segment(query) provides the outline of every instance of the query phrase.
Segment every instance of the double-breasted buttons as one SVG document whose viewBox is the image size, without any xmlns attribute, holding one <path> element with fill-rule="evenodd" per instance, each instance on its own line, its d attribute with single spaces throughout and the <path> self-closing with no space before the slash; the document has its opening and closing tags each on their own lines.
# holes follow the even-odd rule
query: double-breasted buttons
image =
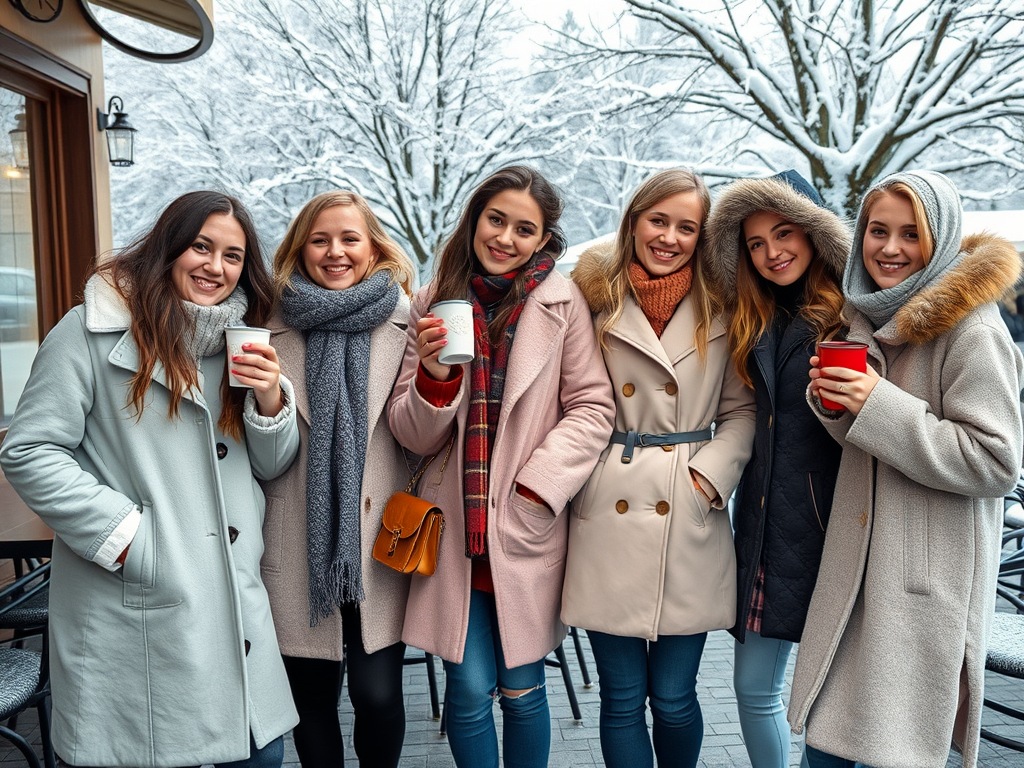
<svg viewBox="0 0 1024 768">
<path fill-rule="evenodd" d="M 620 514 L 625 514 L 628 510 L 628 505 L 627 501 L 623 500 L 616 501 L 615 507 L 616 511 Z"/>
<path fill-rule="evenodd" d="M 668 395 L 672 396 L 676 395 L 678 391 L 678 387 L 675 382 L 668 382 L 665 386 L 665 391 Z"/>
<path fill-rule="evenodd" d="M 216 450 L 219 461 L 225 458 L 228 452 L 227 444 L 221 443 L 216 443 Z"/>
<path fill-rule="evenodd" d="M 668 514 L 670 507 L 668 501 L 662 500 L 657 503 L 655 509 L 658 514 L 663 516 Z"/>
<path fill-rule="evenodd" d="M 630 397 L 634 394 L 635 390 L 635 386 L 631 383 L 625 383 L 622 388 L 622 392 L 625 397 Z"/>
</svg>

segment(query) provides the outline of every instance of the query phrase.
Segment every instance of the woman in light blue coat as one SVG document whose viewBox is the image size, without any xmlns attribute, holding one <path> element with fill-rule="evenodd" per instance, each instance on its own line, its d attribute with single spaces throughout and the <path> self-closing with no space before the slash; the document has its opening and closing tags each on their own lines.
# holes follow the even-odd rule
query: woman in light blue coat
<svg viewBox="0 0 1024 768">
<path fill-rule="evenodd" d="M 282 765 L 282 736 L 297 722 L 259 569 L 264 498 L 255 478 L 270 479 L 286 470 L 298 450 L 298 436 L 291 385 L 280 374 L 276 353 L 269 345 L 251 344 L 229 362 L 224 351 L 224 325 L 263 325 L 271 313 L 272 289 L 249 216 L 236 200 L 214 192 L 194 192 L 173 201 L 148 234 L 96 270 L 86 286 L 84 304 L 73 308 L 44 339 L 0 454 L 3 471 L 18 493 L 55 531 L 50 602 L 50 641 L 54 747 L 60 759 L 73 766 L 180 766 L 234 763 L 259 768 Z M 226 374 L 229 367 L 248 389 L 230 388 Z"/>
</svg>

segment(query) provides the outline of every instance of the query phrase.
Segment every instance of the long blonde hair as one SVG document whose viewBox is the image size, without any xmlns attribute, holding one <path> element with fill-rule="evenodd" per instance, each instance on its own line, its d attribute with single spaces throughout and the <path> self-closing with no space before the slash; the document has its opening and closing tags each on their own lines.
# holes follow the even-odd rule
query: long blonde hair
<svg viewBox="0 0 1024 768">
<path fill-rule="evenodd" d="M 274 282 L 277 299 L 291 283 L 291 278 L 297 270 L 306 277 L 302 259 L 302 251 L 317 217 L 325 210 L 340 206 L 351 206 L 356 208 L 364 218 L 373 250 L 376 257 L 368 269 L 364 279 L 381 270 L 391 271 L 393 281 L 398 283 L 407 295 L 411 296 L 414 271 L 412 263 L 401 247 L 386 232 L 364 198 L 355 192 L 344 190 L 338 190 L 320 194 L 310 200 L 300 211 L 291 224 L 273 259 Z"/>
<path fill-rule="evenodd" d="M 722 303 L 716 292 L 711 290 L 707 268 L 703 263 L 706 225 L 711 206 L 710 195 L 701 178 L 689 170 L 680 168 L 663 171 L 651 176 L 638 186 L 625 209 L 618 229 L 614 252 L 607 266 L 607 288 L 610 308 L 596 328 L 601 347 L 607 348 L 607 335 L 621 317 L 627 295 L 637 300 L 637 293 L 629 275 L 629 265 L 636 257 L 634 234 L 640 215 L 666 198 L 680 193 L 695 192 L 701 201 L 702 211 L 698 240 L 689 262 L 692 266 L 692 280 L 689 295 L 693 301 L 696 320 L 694 339 L 701 361 L 705 360 L 711 323 L 722 310 Z"/>
</svg>

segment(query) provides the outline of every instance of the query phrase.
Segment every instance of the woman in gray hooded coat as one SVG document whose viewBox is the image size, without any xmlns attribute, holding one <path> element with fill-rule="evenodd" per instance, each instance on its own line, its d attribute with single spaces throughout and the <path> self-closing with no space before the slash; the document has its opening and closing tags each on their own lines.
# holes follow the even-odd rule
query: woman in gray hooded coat
<svg viewBox="0 0 1024 768">
<path fill-rule="evenodd" d="M 893 174 L 869 191 L 862 204 L 844 281 L 851 340 L 868 344 L 868 372 L 835 367 L 820 369 L 812 357 L 810 400 L 820 419 L 844 448 L 819 576 L 802 636 L 791 695 L 789 721 L 797 733 L 805 728 L 811 766 L 850 766 L 854 761 L 879 768 L 944 768 L 952 741 L 967 768 L 977 765 L 986 647 L 993 613 L 1002 521 L 1002 496 L 1014 487 L 1021 463 L 1021 420 L 1018 405 L 1023 360 L 1000 317 L 995 302 L 1020 274 L 1020 259 L 1010 243 L 985 233 L 961 239 L 961 208 L 957 190 L 945 176 L 927 171 Z M 846 412 L 822 409 L 819 395 L 845 406 Z"/>
</svg>

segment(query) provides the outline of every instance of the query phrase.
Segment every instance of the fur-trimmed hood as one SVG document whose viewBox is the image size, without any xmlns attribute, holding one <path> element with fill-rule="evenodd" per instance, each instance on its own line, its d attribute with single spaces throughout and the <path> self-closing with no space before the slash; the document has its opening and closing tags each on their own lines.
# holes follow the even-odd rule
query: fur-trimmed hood
<svg viewBox="0 0 1024 768">
<path fill-rule="evenodd" d="M 614 300 L 609 287 L 612 274 L 611 263 L 614 257 L 615 245 L 614 240 L 595 244 L 582 253 L 571 275 L 572 279 L 583 294 L 592 313 L 596 314 L 612 309 Z"/>
<path fill-rule="evenodd" d="M 951 330 L 972 311 L 981 305 L 999 300 L 1006 290 L 1016 283 L 1021 273 L 1021 259 L 1011 242 L 990 233 L 985 232 L 964 237 L 960 249 L 964 255 L 960 262 L 932 285 L 918 292 L 897 311 L 894 317 L 896 335 L 902 340 L 915 344 L 926 343 Z"/>
<path fill-rule="evenodd" d="M 738 259 L 747 254 L 742 234 L 742 223 L 748 216 L 759 211 L 769 211 L 777 214 L 806 230 L 815 249 L 817 258 L 822 259 L 827 269 L 839 280 L 842 275 L 851 245 L 851 228 L 845 221 L 831 211 L 818 205 L 782 180 L 773 178 L 747 179 L 733 182 L 718 196 L 707 223 L 706 259 L 711 279 L 719 288 L 727 305 L 735 301 L 735 288 Z"/>
</svg>

